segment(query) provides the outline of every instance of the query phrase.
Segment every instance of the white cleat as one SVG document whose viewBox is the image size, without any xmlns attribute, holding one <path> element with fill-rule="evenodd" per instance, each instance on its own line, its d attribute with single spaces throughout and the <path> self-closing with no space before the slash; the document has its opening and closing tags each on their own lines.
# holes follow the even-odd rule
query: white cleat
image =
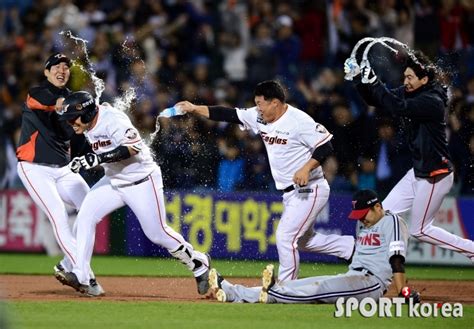
<svg viewBox="0 0 474 329">
<path fill-rule="evenodd" d="M 220 302 L 226 302 L 227 300 L 227 296 L 224 290 L 222 289 L 218 289 L 218 290 L 215 295 L 216 295 L 216 299 Z"/>
<path fill-rule="evenodd" d="M 225 292 L 222 288 L 221 284 L 223 280 L 223 277 L 219 274 L 215 268 L 212 268 L 209 272 L 208 282 L 209 284 L 210 292 L 211 290 L 214 294 L 217 300 L 221 302 L 226 302 L 227 300 L 227 296 Z"/>
<path fill-rule="evenodd" d="M 89 296 L 95 297 L 104 296 L 105 294 L 105 292 L 101 285 L 99 284 L 95 278 L 94 279 L 90 279 L 90 283 L 85 292 L 83 293 Z"/>
<path fill-rule="evenodd" d="M 262 289 L 259 296 L 259 302 L 262 303 L 267 303 L 268 297 L 268 290 L 275 284 L 274 271 L 274 265 L 272 264 L 268 264 L 262 273 Z"/>
</svg>

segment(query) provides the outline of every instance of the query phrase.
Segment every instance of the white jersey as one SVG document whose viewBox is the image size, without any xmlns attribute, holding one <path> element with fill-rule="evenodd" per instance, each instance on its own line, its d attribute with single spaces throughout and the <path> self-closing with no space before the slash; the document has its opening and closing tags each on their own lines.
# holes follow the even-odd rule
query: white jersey
<svg viewBox="0 0 474 329">
<path fill-rule="evenodd" d="M 151 174 L 154 170 L 158 169 L 158 165 L 154 162 L 149 149 L 142 140 L 139 133 L 132 124 L 128 116 L 124 113 L 108 105 L 99 105 L 98 118 L 96 124 L 91 130 L 85 132 L 85 135 L 93 150 L 97 154 L 99 154 L 111 151 L 122 145 L 131 147 L 140 152 L 122 161 L 101 164 L 104 168 L 106 176 L 110 178 L 111 184 L 115 186 L 136 182 Z"/>
<path fill-rule="evenodd" d="M 288 104 L 288 110 L 276 121 L 272 123 L 267 123 L 263 121 L 256 107 L 245 109 L 237 109 L 237 114 L 239 119 L 243 124 L 243 129 L 250 130 L 261 136 L 267 150 L 271 170 L 277 189 L 282 190 L 294 184 L 293 179 L 294 174 L 305 164 L 309 161 L 315 149 L 331 140 L 333 136 L 327 130 L 324 126 L 314 121 L 309 115 L 298 109 Z M 324 176 L 320 165 L 311 172 L 310 179 L 318 178 Z"/>
</svg>

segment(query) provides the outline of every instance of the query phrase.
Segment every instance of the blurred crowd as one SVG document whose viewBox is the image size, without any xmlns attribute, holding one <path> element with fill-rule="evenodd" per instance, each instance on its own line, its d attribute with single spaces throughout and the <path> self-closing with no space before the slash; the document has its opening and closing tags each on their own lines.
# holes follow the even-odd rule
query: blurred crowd
<svg viewBox="0 0 474 329">
<path fill-rule="evenodd" d="M 146 137 L 154 131 L 156 115 L 163 109 L 183 99 L 202 104 L 253 107 L 253 89 L 258 82 L 268 79 L 278 79 L 288 90 L 288 102 L 308 113 L 332 132 L 335 152 L 324 164 L 325 174 L 333 191 L 350 193 L 359 188 L 375 188 L 384 196 L 412 165 L 397 119 L 377 115 L 376 109 L 367 107 L 343 78 L 342 65 L 357 41 L 366 36 L 386 36 L 395 38 L 413 48 L 420 49 L 432 58 L 438 66 L 451 74 L 450 86 L 451 102 L 448 115 L 449 143 L 456 171 L 456 183 L 452 194 L 473 194 L 474 120 L 474 1 L 470 0 L 353 0 L 290 1 L 268 0 L 193 0 L 0 0 L 0 115 L 0 188 L 20 187 L 16 172 L 15 148 L 21 120 L 21 109 L 29 88 L 43 80 L 44 61 L 52 51 L 62 51 L 75 60 L 69 86 L 73 90 L 94 90 L 89 72 L 93 70 L 106 84 L 100 101 L 113 101 L 131 87 L 135 88 L 137 96 L 128 112 L 134 123 Z M 166 189 L 180 189 L 230 191 L 273 191 L 274 187 L 263 144 L 258 136 L 240 130 L 238 126 L 212 122 L 187 115 L 168 119 L 160 119 L 161 132 L 150 144 L 163 171 Z M 376 46 L 370 58 L 380 78 L 390 86 L 401 84 L 402 65 L 395 56 Z M 88 57 L 79 44 L 59 33 L 67 30 L 87 41 Z"/>
</svg>

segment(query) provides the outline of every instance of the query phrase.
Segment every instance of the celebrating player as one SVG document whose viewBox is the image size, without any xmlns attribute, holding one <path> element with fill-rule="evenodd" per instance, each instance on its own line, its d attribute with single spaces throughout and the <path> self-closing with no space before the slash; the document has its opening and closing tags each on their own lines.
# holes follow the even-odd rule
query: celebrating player
<svg viewBox="0 0 474 329">
<path fill-rule="evenodd" d="M 58 121 L 58 116 L 55 110 L 59 107 L 65 97 L 70 94 L 70 90 L 65 88 L 70 76 L 70 59 L 63 54 L 57 53 L 50 56 L 45 63 L 44 73 L 46 80 L 40 86 L 34 87 L 29 90 L 26 102 L 23 107 L 21 134 L 17 151 L 18 164 L 17 168 L 19 176 L 31 197 L 38 206 L 47 216 L 53 228 L 54 234 L 59 245 L 65 256 L 54 268 L 56 278 L 73 268 L 76 263 L 75 251 L 76 243 L 74 235 L 68 222 L 68 216 L 65 203 L 79 209 L 89 189 L 84 179 L 77 173 L 72 173 L 67 166 L 70 160 L 70 151 L 80 153 L 82 148 L 86 145 L 84 137 L 75 135 L 73 130 L 66 124 Z M 104 294 L 102 289 L 91 273 L 88 294 L 99 295 Z"/>
<path fill-rule="evenodd" d="M 198 114 L 213 120 L 240 124 L 244 129 L 251 130 L 260 135 L 266 147 L 272 174 L 277 187 L 283 194 L 284 210 L 276 232 L 276 242 L 279 258 L 279 281 L 296 280 L 299 270 L 299 250 L 318 252 L 348 259 L 352 256 L 354 241 L 353 236 L 326 235 L 315 232 L 313 228 L 317 216 L 328 200 L 330 188 L 323 174 L 321 164 L 332 151 L 331 140 L 333 136 L 322 125 L 315 122 L 309 115 L 285 102 L 285 93 L 280 84 L 275 81 L 264 81 L 257 85 L 254 92 L 255 107 L 244 109 L 227 108 L 222 106 L 195 105 L 185 100 L 176 104 L 184 112 Z"/>
<path fill-rule="evenodd" d="M 290 281 L 276 283 L 273 274 L 273 265 L 268 265 L 263 272 L 262 286 L 249 288 L 241 285 L 234 285 L 220 276 L 215 269 L 210 270 L 209 283 L 217 299 L 222 302 L 277 303 L 334 303 L 340 297 L 348 298 L 353 297 L 360 301 L 367 296 L 377 300 L 383 296 L 393 279 L 397 290 L 401 295 L 406 281 L 404 272 L 404 266 L 408 236 L 408 230 L 404 221 L 398 216 L 384 210 L 376 193 L 371 190 L 360 190 L 354 194 L 352 203 L 353 208 L 348 218 L 359 220 L 357 224 L 357 237 L 354 255 L 348 271 L 344 274 L 328 276 L 312 277 Z M 411 296 L 419 302 L 419 295 L 415 290 L 411 290 Z"/>
<path fill-rule="evenodd" d="M 208 290 L 208 277 L 210 260 L 207 255 L 195 250 L 182 236 L 167 225 L 161 171 L 159 167 L 153 160 L 149 149 L 143 142 L 139 134 L 126 114 L 106 104 L 96 105 L 91 94 L 83 91 L 73 93 L 64 99 L 60 120 L 69 122 L 76 134 L 84 134 L 91 145 L 94 152 L 71 160 L 70 169 L 76 172 L 83 168 L 87 170 L 99 165 L 104 166 L 105 176 L 95 184 L 85 198 L 77 217 L 77 261 L 72 271 L 62 275 L 63 283 L 69 285 L 81 293 L 87 293 L 89 280 L 88 268 L 92 256 L 96 224 L 107 214 L 125 205 L 129 206 L 136 215 L 145 234 L 151 241 L 164 247 L 192 271 L 196 279 L 199 293 L 204 295 Z"/>
<path fill-rule="evenodd" d="M 416 60 L 409 57 L 404 72 L 404 85 L 394 90 L 388 90 L 377 78 L 373 70 L 368 66 L 364 67 L 362 74 L 364 78 L 355 85 L 367 104 L 375 106 L 381 110 L 388 110 L 395 116 L 402 118 L 412 155 L 413 166 L 392 190 L 383 202 L 384 207 L 398 214 L 411 209 L 411 219 L 409 231 L 412 236 L 422 241 L 461 253 L 469 258 L 474 262 L 474 244 L 472 240 L 462 238 L 433 225 L 435 215 L 440 208 L 444 197 L 450 190 L 453 184 L 453 169 L 447 143 L 445 114 L 448 98 L 446 89 L 441 83 L 437 69 L 425 55 L 420 52 L 415 52 Z M 351 66 L 345 65 L 345 71 L 353 70 L 352 74 L 360 77 L 360 69 L 355 65 Z"/>
</svg>

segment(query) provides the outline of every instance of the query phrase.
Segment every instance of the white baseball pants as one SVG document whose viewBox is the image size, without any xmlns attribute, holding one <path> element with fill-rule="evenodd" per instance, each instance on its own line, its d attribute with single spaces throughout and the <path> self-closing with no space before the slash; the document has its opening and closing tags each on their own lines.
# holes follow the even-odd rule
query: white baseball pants
<svg viewBox="0 0 474 329">
<path fill-rule="evenodd" d="M 392 212 L 397 214 L 405 212 L 411 209 L 411 218 L 409 226 L 410 235 L 422 241 L 430 243 L 439 247 L 456 251 L 474 260 L 474 242 L 468 239 L 464 239 L 441 228 L 434 226 L 433 222 L 445 196 L 450 190 L 452 186 L 454 174 L 436 176 L 432 178 L 421 178 L 415 177 L 413 168 L 407 172 L 407 173 L 397 184 L 382 203 L 384 208 Z"/>
<path fill-rule="evenodd" d="M 106 215 L 123 206 L 128 205 L 137 217 L 146 236 L 154 243 L 162 246 L 170 251 L 175 250 L 181 245 L 185 245 L 191 253 L 196 253 L 190 244 L 186 242 L 182 236 L 167 225 L 161 173 L 158 168 L 150 175 L 148 180 L 136 185 L 118 188 L 111 185 L 109 178 L 105 176 L 95 184 L 87 195 L 77 217 L 77 262 L 73 271 L 81 284 L 89 285 L 89 269 L 95 240 L 95 229 L 98 222 Z"/>
<path fill-rule="evenodd" d="M 278 281 L 295 280 L 298 276 L 300 259 L 299 250 L 323 253 L 346 259 L 351 258 L 354 246 L 354 236 L 342 236 L 334 234 L 328 235 L 317 233 L 313 229 L 317 216 L 326 204 L 328 200 L 330 189 L 326 179 L 322 178 L 310 182 L 300 190 L 296 189 L 283 195 L 284 210 L 276 232 L 276 241 L 279 258 L 279 268 Z"/>
<path fill-rule="evenodd" d="M 89 189 L 88 185 L 80 175 L 72 172 L 67 166 L 58 168 L 21 161 L 17 166 L 17 170 L 20 178 L 31 197 L 37 205 L 47 216 L 52 226 L 55 237 L 65 257 L 61 262 L 66 271 L 71 271 L 76 261 L 75 251 L 76 249 L 75 229 L 77 221 L 76 221 L 72 230 L 69 224 L 67 211 L 65 203 L 77 209 L 79 209 Z"/>
</svg>

